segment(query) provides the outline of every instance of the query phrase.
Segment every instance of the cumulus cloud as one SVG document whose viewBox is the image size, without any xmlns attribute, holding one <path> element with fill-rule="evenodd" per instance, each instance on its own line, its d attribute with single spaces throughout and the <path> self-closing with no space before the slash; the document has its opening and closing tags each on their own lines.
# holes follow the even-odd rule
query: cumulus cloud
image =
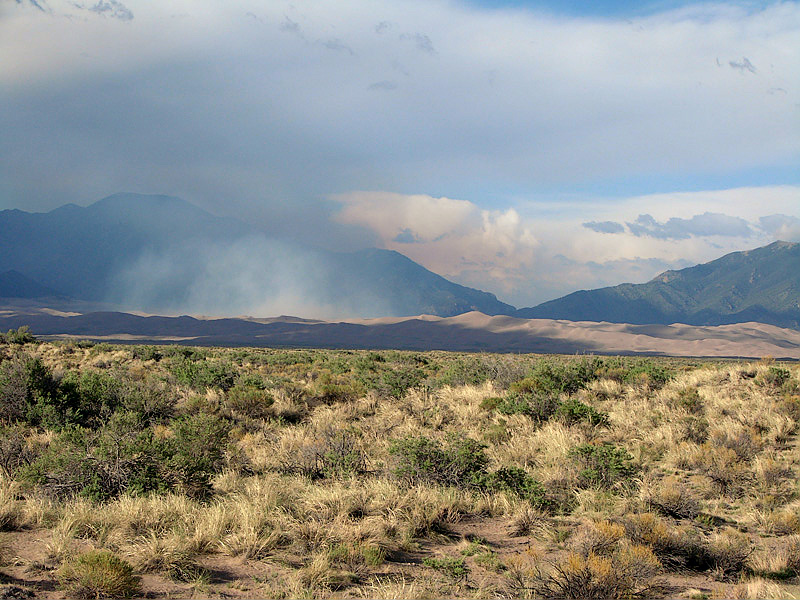
<svg viewBox="0 0 800 600">
<path fill-rule="evenodd" d="M 760 217 L 759 222 L 762 229 L 777 240 L 796 242 L 800 242 L 800 218 L 782 214 L 774 214 Z"/>
<path fill-rule="evenodd" d="M 629 230 L 636 236 L 648 236 L 661 239 L 670 239 L 677 240 L 697 236 L 750 237 L 753 231 L 747 221 L 741 218 L 718 213 L 707 212 L 700 215 L 695 215 L 688 219 L 673 217 L 664 222 L 660 222 L 648 214 L 640 214 L 635 221 L 627 223 Z"/>
<path fill-rule="evenodd" d="M 587 228 L 600 233 L 607 233 L 612 234 L 619 233 L 623 233 L 625 230 L 624 226 L 620 223 L 613 221 L 604 221 L 600 222 L 594 221 L 582 223 L 583 227 Z"/>
<path fill-rule="evenodd" d="M 377 233 L 382 247 L 399 251 L 437 273 L 454 278 L 461 282 L 476 285 L 508 294 L 518 287 L 528 275 L 535 258 L 538 242 L 530 227 L 514 209 L 499 211 L 482 210 L 469 201 L 420 194 L 408 195 L 395 193 L 360 191 L 336 195 L 333 199 L 342 206 L 335 219 L 342 223 L 364 226 Z"/>
</svg>

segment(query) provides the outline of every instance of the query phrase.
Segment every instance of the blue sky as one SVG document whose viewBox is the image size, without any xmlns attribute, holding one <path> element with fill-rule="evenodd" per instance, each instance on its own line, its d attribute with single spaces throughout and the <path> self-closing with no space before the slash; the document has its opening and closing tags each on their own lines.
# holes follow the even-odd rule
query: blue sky
<svg viewBox="0 0 800 600">
<path fill-rule="evenodd" d="M 20 0 L 0 5 L 0 85 L 5 103 L 0 115 L 0 208 L 48 210 L 69 201 L 84 205 L 117 191 L 174 194 L 217 214 L 243 218 L 273 235 L 344 250 L 373 246 L 395 249 L 450 279 L 487 290 L 512 303 L 527 306 L 578 289 L 649 279 L 662 270 L 710 260 L 724 253 L 758 246 L 780 238 L 800 241 L 800 2 L 498 2 L 470 0 L 320 0 L 316 2 L 187 0 L 155 3 L 138 0 L 67 1 Z"/>
</svg>

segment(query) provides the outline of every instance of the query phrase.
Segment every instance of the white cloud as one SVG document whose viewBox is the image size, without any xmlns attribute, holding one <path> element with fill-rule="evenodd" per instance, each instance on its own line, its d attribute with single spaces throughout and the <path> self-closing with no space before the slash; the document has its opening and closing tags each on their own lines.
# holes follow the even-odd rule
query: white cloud
<svg viewBox="0 0 800 600">
<path fill-rule="evenodd" d="M 729 252 L 750 249 L 780 239 L 800 238 L 800 186 L 775 186 L 651 195 L 561 206 L 560 216 L 556 219 L 547 205 L 539 206 L 539 212 L 529 205 L 523 217 L 518 210 L 484 211 L 470 201 L 382 192 L 355 192 L 334 197 L 343 207 L 335 218 L 344 223 L 366 227 L 377 233 L 380 245 L 403 253 L 432 270 L 464 284 L 496 292 L 504 300 L 519 306 L 528 306 L 575 291 L 628 282 L 642 283 L 667 269 L 682 268 L 717 258 Z M 620 223 L 635 223 L 643 209 L 658 214 L 638 224 L 649 227 L 647 236 Z M 699 207 L 726 211 L 696 213 Z"/>
<path fill-rule="evenodd" d="M 526 276 L 534 261 L 538 242 L 532 231 L 522 220 L 516 210 L 494 211 L 482 210 L 471 202 L 446 198 L 436 198 L 426 195 L 405 195 L 396 193 L 359 191 L 332 197 L 343 206 L 335 218 L 342 223 L 367 227 L 377 233 L 383 247 L 401 252 L 437 273 L 465 281 L 471 273 L 484 287 L 509 293 L 519 286 L 521 278 Z"/>
<path fill-rule="evenodd" d="M 776 239 L 784 241 L 796 242 L 800 242 L 800 217 L 781 214 L 765 215 L 759 219 L 759 223 L 762 229 Z"/>
</svg>

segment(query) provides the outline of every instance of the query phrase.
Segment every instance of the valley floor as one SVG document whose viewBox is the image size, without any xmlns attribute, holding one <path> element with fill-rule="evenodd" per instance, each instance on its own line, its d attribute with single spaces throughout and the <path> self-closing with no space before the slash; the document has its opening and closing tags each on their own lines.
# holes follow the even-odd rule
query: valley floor
<svg viewBox="0 0 800 600">
<path fill-rule="evenodd" d="M 239 349 L 130 346 L 69 342 L 37 343 L 20 336 L 0 346 L 0 471 L 0 597 L 298 598 L 553 597 L 800 598 L 800 366 L 765 359 L 757 362 L 404 352 Z"/>
</svg>

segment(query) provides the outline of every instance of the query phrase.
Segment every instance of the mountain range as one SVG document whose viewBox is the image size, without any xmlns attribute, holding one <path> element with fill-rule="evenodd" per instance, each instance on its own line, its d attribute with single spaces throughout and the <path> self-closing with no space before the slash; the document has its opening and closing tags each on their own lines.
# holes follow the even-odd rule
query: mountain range
<svg viewBox="0 0 800 600">
<path fill-rule="evenodd" d="M 448 317 L 472 311 L 520 318 L 643 324 L 720 325 L 752 321 L 800 330 L 800 243 L 777 242 L 749 251 L 732 253 L 711 262 L 680 270 L 664 272 L 648 282 L 580 291 L 528 308 L 519 309 L 498 300 L 494 294 L 450 282 L 399 253 L 375 248 L 344 254 L 273 239 L 242 221 L 215 216 L 181 199 L 167 196 L 122 193 L 110 196 L 86 207 L 68 204 L 47 213 L 31 213 L 19 210 L 0 210 L 0 297 L 27 298 L 65 296 L 82 301 L 101 302 L 128 310 L 168 313 L 239 314 L 257 309 L 260 314 L 279 314 L 280 307 L 303 305 L 306 313 L 355 317 L 409 316 L 423 314 Z"/>
<path fill-rule="evenodd" d="M 376 248 L 342 254 L 270 239 L 262 233 L 239 220 L 217 217 L 178 198 L 157 195 L 115 194 L 86 207 L 67 205 L 46 213 L 30 213 L 19 210 L 0 211 L 0 272 L 15 270 L 31 282 L 77 299 L 113 303 L 125 308 L 161 312 L 220 312 L 243 311 L 262 304 L 269 310 L 271 298 L 289 293 L 298 303 L 304 302 L 324 312 L 359 316 L 412 315 L 424 313 L 449 316 L 475 310 L 491 315 L 513 313 L 514 307 L 499 301 L 493 294 L 453 283 L 396 252 Z"/>
<path fill-rule="evenodd" d="M 683 323 L 693 325 L 720 325 L 752 321 L 800 330 L 800 244 L 779 241 L 754 250 L 731 253 L 710 262 L 679 270 L 666 271 L 645 284 L 625 284 L 588 291 L 579 291 L 534 307 L 518 310 L 516 315 L 523 318 L 567 319 L 573 321 L 605 321 L 617 323 L 648 324 Z"/>
</svg>

